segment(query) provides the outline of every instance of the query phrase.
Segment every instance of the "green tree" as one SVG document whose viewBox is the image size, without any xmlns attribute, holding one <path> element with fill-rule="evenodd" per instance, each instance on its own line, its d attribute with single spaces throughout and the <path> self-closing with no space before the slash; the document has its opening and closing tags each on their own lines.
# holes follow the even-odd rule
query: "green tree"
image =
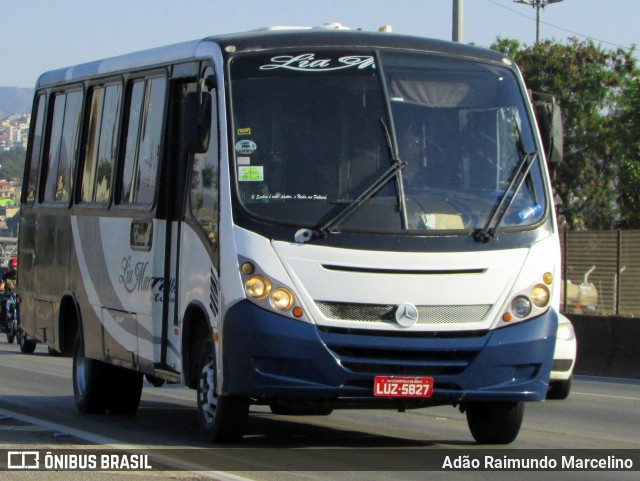
<svg viewBox="0 0 640 481">
<path fill-rule="evenodd" d="M 614 147 L 619 162 L 620 170 L 619 175 L 620 195 L 619 199 L 621 223 L 625 228 L 640 229 L 640 98 L 640 79 L 636 76 L 630 80 L 620 92 L 616 107 L 613 128 L 615 129 L 617 142 Z"/>
<path fill-rule="evenodd" d="M 608 229 L 614 227 L 621 216 L 620 194 L 627 191 L 626 180 L 619 176 L 623 162 L 619 152 L 618 103 L 621 98 L 628 98 L 626 92 L 633 80 L 639 78 L 633 49 L 606 50 L 589 40 L 581 42 L 574 38 L 566 44 L 545 41 L 532 46 L 521 45 L 518 41 L 498 38 L 491 47 L 512 57 L 520 67 L 528 87 L 532 90 L 552 94 L 556 97 L 563 111 L 565 143 L 564 161 L 553 169 L 552 175 L 556 192 L 562 200 L 561 207 L 570 228 Z"/>
<path fill-rule="evenodd" d="M 10 180 L 22 180 L 24 169 L 26 153 L 24 149 L 19 147 L 6 151 L 0 152 L 0 178 Z"/>
</svg>

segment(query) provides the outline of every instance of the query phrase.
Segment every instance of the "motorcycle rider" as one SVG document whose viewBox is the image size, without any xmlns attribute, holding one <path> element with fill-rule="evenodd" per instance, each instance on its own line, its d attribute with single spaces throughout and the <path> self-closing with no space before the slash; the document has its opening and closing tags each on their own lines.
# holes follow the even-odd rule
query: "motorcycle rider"
<svg viewBox="0 0 640 481">
<path fill-rule="evenodd" d="M 7 340 L 12 343 L 16 333 L 11 329 L 11 321 L 9 318 L 9 313 L 15 313 L 15 299 L 13 295 L 13 291 L 16 286 L 16 280 L 18 276 L 18 259 L 14 258 L 9 261 L 9 270 L 0 279 L 0 332 L 4 332 L 7 333 Z M 10 319 L 14 319 L 12 315 Z"/>
<path fill-rule="evenodd" d="M 12 291 L 16 288 L 17 272 L 17 267 L 18 263 L 17 258 L 12 258 L 8 264 L 8 270 L 2 277 L 2 281 L 3 279 L 5 285 L 4 289 L 8 291 Z"/>
</svg>

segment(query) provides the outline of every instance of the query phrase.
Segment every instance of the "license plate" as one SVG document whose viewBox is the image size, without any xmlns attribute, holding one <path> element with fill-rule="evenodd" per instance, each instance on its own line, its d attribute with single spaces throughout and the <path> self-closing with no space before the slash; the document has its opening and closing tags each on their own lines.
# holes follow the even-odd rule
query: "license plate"
<svg viewBox="0 0 640 481">
<path fill-rule="evenodd" d="M 376 376 L 374 379 L 374 396 L 387 397 L 415 397 L 428 398 L 432 396 L 433 392 L 433 378 L 425 377 L 406 377 L 384 376 Z"/>
</svg>

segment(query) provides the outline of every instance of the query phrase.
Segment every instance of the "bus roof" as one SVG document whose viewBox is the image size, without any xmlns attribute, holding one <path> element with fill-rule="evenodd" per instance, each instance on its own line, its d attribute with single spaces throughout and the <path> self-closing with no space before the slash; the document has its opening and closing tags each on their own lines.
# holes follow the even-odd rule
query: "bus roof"
<svg viewBox="0 0 640 481">
<path fill-rule="evenodd" d="M 176 62 L 184 62 L 202 58 L 210 55 L 215 44 L 219 45 L 223 52 L 233 46 L 233 53 L 281 48 L 326 47 L 350 46 L 354 47 L 393 48 L 422 51 L 471 58 L 486 61 L 501 62 L 505 55 L 492 50 L 441 40 L 382 32 L 370 32 L 357 30 L 294 27 L 280 27 L 272 29 L 266 29 L 240 33 L 218 35 L 191 41 L 149 49 L 45 72 L 39 78 L 36 84 L 37 89 L 99 77 Z"/>
</svg>

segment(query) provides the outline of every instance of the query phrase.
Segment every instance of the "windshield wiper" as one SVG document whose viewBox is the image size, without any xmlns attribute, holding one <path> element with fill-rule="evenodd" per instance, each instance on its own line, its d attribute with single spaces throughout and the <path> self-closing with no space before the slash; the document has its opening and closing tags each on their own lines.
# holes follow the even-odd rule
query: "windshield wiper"
<svg viewBox="0 0 640 481">
<path fill-rule="evenodd" d="M 474 232 L 474 240 L 478 242 L 486 242 L 496 239 L 496 232 L 504 217 L 514 201 L 532 166 L 538 155 L 537 152 L 529 152 L 524 154 L 517 165 L 511 180 L 507 186 L 499 201 L 489 216 L 488 220 L 483 228 Z"/>
<path fill-rule="evenodd" d="M 387 171 L 386 171 L 346 206 L 335 216 L 329 220 L 323 225 L 315 229 L 301 229 L 296 232 L 295 237 L 295 241 L 299 243 L 303 243 L 308 241 L 313 238 L 325 238 L 332 233 L 337 232 L 337 228 L 361 206 L 378 192 L 405 167 L 407 161 L 402 161 L 393 146 L 389 130 L 383 118 L 380 119 L 384 131 L 385 137 L 391 156 L 393 162 Z M 399 193 L 399 198 L 403 199 L 402 193 Z"/>
</svg>

